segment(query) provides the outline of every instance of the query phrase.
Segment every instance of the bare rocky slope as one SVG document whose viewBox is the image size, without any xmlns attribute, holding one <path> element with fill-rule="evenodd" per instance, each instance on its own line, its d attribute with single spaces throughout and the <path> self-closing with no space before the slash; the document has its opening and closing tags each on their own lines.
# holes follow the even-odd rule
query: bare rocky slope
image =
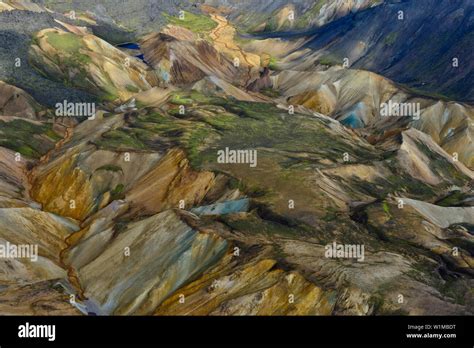
<svg viewBox="0 0 474 348">
<path fill-rule="evenodd" d="M 449 99 L 473 103 L 474 99 L 474 92 L 472 83 L 474 66 L 471 47 L 473 28 L 474 4 L 470 1 L 424 0 L 422 1 L 386 1 L 382 4 L 353 13 L 335 20 L 324 26 L 300 33 L 294 31 L 283 34 L 274 33 L 270 36 L 293 40 L 304 37 L 307 41 L 299 48 L 304 53 L 291 63 L 291 70 L 312 70 L 315 66 L 342 65 L 344 61 L 352 68 L 368 70 L 382 75 L 411 88 L 413 93 L 430 96 L 436 99 Z M 287 53 L 288 59 L 293 56 Z"/>
</svg>

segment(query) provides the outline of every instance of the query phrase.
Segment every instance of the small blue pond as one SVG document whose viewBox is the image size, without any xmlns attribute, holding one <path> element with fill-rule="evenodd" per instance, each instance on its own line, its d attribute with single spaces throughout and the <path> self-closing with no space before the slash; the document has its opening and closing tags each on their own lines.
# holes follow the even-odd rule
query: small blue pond
<svg viewBox="0 0 474 348">
<path fill-rule="evenodd" d="M 122 48 L 136 50 L 140 50 L 140 45 L 136 43 L 125 43 L 117 45 L 117 47 Z"/>
</svg>

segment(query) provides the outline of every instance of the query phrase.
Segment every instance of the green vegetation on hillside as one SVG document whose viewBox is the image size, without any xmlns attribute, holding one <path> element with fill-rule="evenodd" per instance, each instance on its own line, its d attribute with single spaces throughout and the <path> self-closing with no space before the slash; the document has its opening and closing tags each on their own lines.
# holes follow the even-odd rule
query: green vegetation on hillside
<svg viewBox="0 0 474 348">
<path fill-rule="evenodd" d="M 81 40 L 77 35 L 70 33 L 59 34 L 59 33 L 52 32 L 47 34 L 47 39 L 50 44 L 57 49 L 65 52 L 72 53 L 76 53 L 82 46 Z"/>
<path fill-rule="evenodd" d="M 0 146 L 10 149 L 27 157 L 36 159 L 40 157 L 53 147 L 55 142 L 62 138 L 52 130 L 52 126 L 49 124 L 38 124 L 20 119 L 16 119 L 10 122 L 0 121 Z"/>
<path fill-rule="evenodd" d="M 210 18 L 204 15 L 196 14 L 187 11 L 183 11 L 183 19 L 180 19 L 179 16 L 172 16 L 164 12 L 163 15 L 167 20 L 171 24 L 181 26 L 190 30 L 197 33 L 208 33 L 218 25 Z"/>
<path fill-rule="evenodd" d="M 309 25 L 311 21 L 312 20 L 319 15 L 319 13 L 322 7 L 327 1 L 328 0 L 319 0 L 315 1 L 311 9 L 306 12 L 302 15 L 296 17 L 295 24 L 295 28 L 302 29 L 306 29 Z"/>
</svg>

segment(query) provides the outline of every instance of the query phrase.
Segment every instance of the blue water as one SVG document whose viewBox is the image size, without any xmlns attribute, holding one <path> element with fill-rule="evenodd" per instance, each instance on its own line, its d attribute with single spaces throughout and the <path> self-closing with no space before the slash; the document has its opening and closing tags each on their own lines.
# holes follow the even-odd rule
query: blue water
<svg viewBox="0 0 474 348">
<path fill-rule="evenodd" d="M 141 49 L 139 44 L 130 42 L 131 43 L 125 43 L 117 45 L 118 48 L 121 48 L 133 50 L 139 50 Z M 144 63 L 148 64 L 145 60 L 143 54 L 140 54 L 133 56 L 143 61 Z"/>
<path fill-rule="evenodd" d="M 140 50 L 140 48 L 139 44 L 135 43 L 125 43 L 117 45 L 117 47 L 122 48 L 136 50 Z"/>
<path fill-rule="evenodd" d="M 344 125 L 353 128 L 360 128 L 364 127 L 364 125 L 362 121 L 361 121 L 359 117 L 352 113 L 350 115 L 339 121 Z"/>
<path fill-rule="evenodd" d="M 360 115 L 365 113 L 366 111 L 366 105 L 362 102 L 358 102 L 352 109 L 350 113 L 346 114 L 341 120 L 340 118 L 340 123 L 346 126 L 353 128 L 361 128 L 366 127 L 364 123 L 361 119 Z"/>
<path fill-rule="evenodd" d="M 144 55 L 142 54 L 138 55 L 135 56 L 135 57 L 141 60 L 145 63 L 148 64 L 145 60 L 144 57 Z"/>
</svg>

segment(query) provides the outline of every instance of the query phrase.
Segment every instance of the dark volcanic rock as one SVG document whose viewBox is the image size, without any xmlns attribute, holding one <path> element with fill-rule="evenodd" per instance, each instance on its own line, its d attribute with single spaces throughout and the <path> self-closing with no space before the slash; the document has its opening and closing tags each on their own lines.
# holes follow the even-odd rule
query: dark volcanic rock
<svg viewBox="0 0 474 348">
<path fill-rule="evenodd" d="M 42 29 L 58 26 L 51 15 L 44 13 L 37 13 L 26 11 L 6 11 L 0 13 L 0 79 L 23 89 L 29 93 L 40 103 L 46 105 L 50 105 L 52 101 L 62 100 L 66 99 L 72 102 L 79 101 L 90 101 L 96 99 L 92 95 L 66 86 L 62 83 L 53 81 L 45 77 L 35 70 L 28 62 L 28 51 L 32 38 L 33 34 Z M 19 58 L 21 65 L 16 67 L 17 58 Z"/>
<path fill-rule="evenodd" d="M 349 58 L 351 67 L 374 71 L 394 80 L 426 93 L 438 93 L 453 99 L 470 102 L 474 101 L 474 90 L 472 82 L 474 78 L 474 59 L 472 47 L 474 23 L 474 3 L 470 0 L 451 1 L 447 0 L 424 0 L 420 1 L 392 1 L 370 9 L 346 16 L 312 32 L 314 37 L 306 46 L 322 53 L 333 60 L 340 61 L 345 57 Z M 459 66 L 453 68 L 453 58 L 458 58 Z M 403 11 L 403 19 L 399 19 L 399 11 Z"/>
</svg>

